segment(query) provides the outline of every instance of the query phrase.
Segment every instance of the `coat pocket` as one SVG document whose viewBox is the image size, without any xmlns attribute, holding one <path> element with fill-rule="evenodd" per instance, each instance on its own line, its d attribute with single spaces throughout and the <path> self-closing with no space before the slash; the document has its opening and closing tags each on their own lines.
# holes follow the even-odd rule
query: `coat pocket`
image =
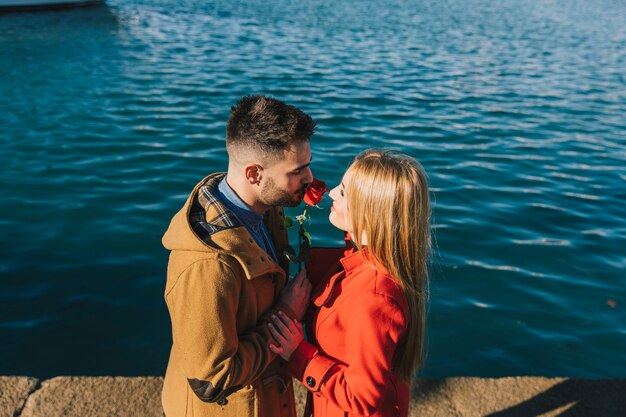
<svg viewBox="0 0 626 417">
<path fill-rule="evenodd" d="M 213 417 L 211 416 L 222 417 L 257 416 L 257 404 L 255 390 L 252 385 L 247 385 L 220 401 L 213 403 L 201 402 L 190 389 L 188 391 L 192 397 L 191 406 L 192 413 L 187 412 L 186 417 Z"/>
<path fill-rule="evenodd" d="M 257 404 L 256 391 L 253 385 L 247 385 L 241 389 L 226 398 L 227 404 L 223 407 L 228 416 L 257 416 Z"/>
</svg>

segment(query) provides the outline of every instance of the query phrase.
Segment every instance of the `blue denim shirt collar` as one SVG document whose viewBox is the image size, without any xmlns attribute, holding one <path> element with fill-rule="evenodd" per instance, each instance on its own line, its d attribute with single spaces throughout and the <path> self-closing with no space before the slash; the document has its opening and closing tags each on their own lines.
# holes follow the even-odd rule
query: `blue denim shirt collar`
<svg viewBox="0 0 626 417">
<path fill-rule="evenodd" d="M 272 240 L 266 227 L 263 222 L 264 216 L 252 210 L 236 193 L 227 183 L 227 176 L 224 176 L 215 190 L 215 195 L 237 218 L 248 231 L 262 249 L 267 253 L 277 262 L 277 255 Z"/>
<path fill-rule="evenodd" d="M 252 228 L 256 230 L 258 229 L 263 221 L 263 215 L 257 213 L 250 208 L 236 193 L 228 184 L 226 180 L 228 176 L 224 176 L 218 185 L 216 195 L 235 215 L 244 225 L 245 227 Z"/>
</svg>

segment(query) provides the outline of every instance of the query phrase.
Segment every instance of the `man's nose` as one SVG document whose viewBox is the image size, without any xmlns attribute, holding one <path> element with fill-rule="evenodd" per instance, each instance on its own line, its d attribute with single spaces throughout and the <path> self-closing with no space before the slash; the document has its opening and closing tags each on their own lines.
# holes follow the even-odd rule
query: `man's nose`
<svg viewBox="0 0 626 417">
<path fill-rule="evenodd" d="M 311 168 L 307 166 L 306 171 L 306 175 L 304 178 L 304 183 L 308 184 L 312 183 L 313 179 L 314 179 Z"/>
</svg>

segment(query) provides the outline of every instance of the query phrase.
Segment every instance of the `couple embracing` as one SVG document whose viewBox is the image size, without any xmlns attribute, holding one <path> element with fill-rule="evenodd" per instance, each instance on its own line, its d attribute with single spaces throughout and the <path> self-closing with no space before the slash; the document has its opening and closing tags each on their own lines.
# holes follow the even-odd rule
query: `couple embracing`
<svg viewBox="0 0 626 417">
<path fill-rule="evenodd" d="M 316 123 L 303 111 L 268 96 L 248 96 L 240 100 L 231 110 L 227 125 L 228 172 L 211 174 L 197 185 L 182 208 L 173 218 L 162 242 L 170 252 L 165 297 L 171 320 L 173 341 L 161 398 L 166 416 L 296 417 L 292 380 L 296 379 L 308 389 L 305 416 L 407 416 L 410 380 L 424 359 L 426 263 L 429 247 L 429 196 L 425 173 L 419 163 L 410 157 L 388 151 L 370 150 L 358 155 L 329 194 L 333 202 L 328 221 L 346 235 L 345 248 L 312 248 L 312 260 L 293 278 L 289 280 L 289 262 L 283 251 L 289 245 L 283 208 L 299 205 L 312 180 L 310 140 Z"/>
</svg>

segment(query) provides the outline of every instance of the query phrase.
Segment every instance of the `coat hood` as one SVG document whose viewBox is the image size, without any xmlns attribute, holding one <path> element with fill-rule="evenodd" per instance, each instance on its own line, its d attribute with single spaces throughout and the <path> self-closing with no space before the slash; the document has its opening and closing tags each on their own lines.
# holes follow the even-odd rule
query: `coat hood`
<svg viewBox="0 0 626 417">
<path fill-rule="evenodd" d="M 216 173 L 208 176 L 198 183 L 191 193 L 183 207 L 174 215 L 167 230 L 162 239 L 163 246 L 170 251 L 183 251 L 206 252 L 233 258 L 239 263 L 249 279 L 268 273 L 285 271 L 256 243 L 250 234 L 229 209 L 214 196 L 213 192 L 226 173 Z M 282 254 L 284 245 L 289 243 L 284 239 L 279 237 L 280 233 L 276 229 L 277 225 L 283 226 L 284 221 L 282 208 L 272 208 L 265 214 L 264 221 L 275 243 L 277 252 Z"/>
</svg>

